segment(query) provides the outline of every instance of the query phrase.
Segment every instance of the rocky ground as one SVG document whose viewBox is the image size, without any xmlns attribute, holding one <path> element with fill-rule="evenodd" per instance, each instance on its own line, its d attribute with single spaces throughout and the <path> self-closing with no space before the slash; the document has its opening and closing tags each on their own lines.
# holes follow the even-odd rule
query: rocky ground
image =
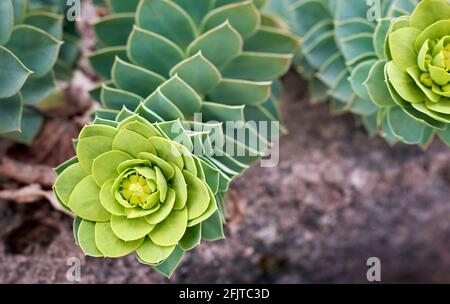
<svg viewBox="0 0 450 304">
<path fill-rule="evenodd" d="M 280 145 L 281 153 L 279 165 L 273 168 L 262 168 L 256 165 L 234 183 L 228 202 L 230 222 L 227 228 L 227 240 L 214 243 L 206 243 L 189 253 L 173 278 L 168 280 L 138 262 L 131 256 L 118 260 L 86 258 L 73 242 L 70 217 L 54 210 L 46 200 L 35 204 L 22 204 L 0 201 L 0 283 L 66 283 L 67 259 L 74 256 L 81 260 L 82 283 L 365 283 L 368 257 L 379 257 L 382 264 L 382 281 L 386 283 L 450 282 L 450 150 L 437 140 L 426 153 L 415 147 L 402 146 L 390 147 L 379 139 L 369 139 L 361 128 L 356 126 L 351 116 L 330 117 L 327 105 L 309 106 L 304 83 L 297 75 L 290 75 L 285 79 L 287 100 L 283 108 L 285 121 L 290 133 L 282 138 Z"/>
</svg>

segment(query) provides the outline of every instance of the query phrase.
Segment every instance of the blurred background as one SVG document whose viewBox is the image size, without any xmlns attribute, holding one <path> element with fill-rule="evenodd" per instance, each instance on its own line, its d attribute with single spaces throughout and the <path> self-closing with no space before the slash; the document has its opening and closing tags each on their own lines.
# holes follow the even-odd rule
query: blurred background
<svg viewBox="0 0 450 304">
<path fill-rule="evenodd" d="M 284 78 L 286 99 L 283 106 L 284 122 L 289 132 L 280 141 L 280 164 L 273 168 L 262 168 L 257 164 L 235 181 L 227 199 L 228 221 L 225 240 L 213 243 L 204 243 L 188 254 L 171 280 L 166 279 L 148 267 L 140 264 L 131 256 L 116 260 L 87 258 L 73 242 L 71 217 L 60 210 L 51 193 L 51 186 L 55 178 L 52 168 L 73 155 L 71 140 L 89 119 L 89 114 L 95 107 L 86 92 L 97 81 L 84 56 L 74 78 L 67 88 L 64 108 L 46 115 L 46 127 L 30 149 L 0 138 L 0 283 L 67 283 L 68 259 L 75 257 L 81 261 L 81 283 L 361 283 L 366 283 L 367 261 L 371 256 L 381 259 L 381 278 L 383 283 L 450 283 L 450 149 L 436 140 L 427 151 L 403 145 L 390 147 L 381 139 L 368 137 L 350 115 L 331 117 L 327 104 L 310 106 L 306 83 L 298 75 L 291 73 Z M 89 25 L 96 13 L 85 7 L 84 19 L 80 26 L 84 38 L 82 48 L 83 57 L 93 46 L 92 29 Z"/>
</svg>

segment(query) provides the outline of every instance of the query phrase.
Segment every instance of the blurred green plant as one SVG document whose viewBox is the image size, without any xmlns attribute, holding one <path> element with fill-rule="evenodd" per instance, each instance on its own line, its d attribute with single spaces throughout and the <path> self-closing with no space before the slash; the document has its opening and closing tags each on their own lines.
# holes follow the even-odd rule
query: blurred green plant
<svg viewBox="0 0 450 304">
<path fill-rule="evenodd" d="M 56 78 L 64 80 L 70 80 L 73 76 L 73 71 L 79 59 L 81 37 L 75 26 L 75 21 L 68 21 L 67 14 L 68 10 L 76 4 L 76 1 L 72 6 L 68 4 L 67 0 L 29 0 L 29 7 L 31 10 L 50 11 L 60 15 L 64 16 L 62 41 L 64 42 L 61 47 L 57 62 L 56 61 L 55 70 Z"/>
<path fill-rule="evenodd" d="M 426 70 L 418 75 L 405 74 L 404 62 L 400 57 L 409 56 L 408 69 L 417 71 L 422 63 L 416 60 L 427 54 L 420 54 L 415 41 L 406 42 L 401 34 L 409 28 L 409 36 L 412 41 L 424 33 L 434 32 L 433 23 L 445 24 L 450 17 L 448 11 L 450 4 L 444 0 L 425 0 L 420 2 L 413 0 L 384 0 L 370 4 L 363 0 L 352 1 L 344 0 L 287 0 L 278 2 L 277 6 L 272 8 L 272 13 L 282 17 L 293 32 L 303 38 L 297 56 L 297 68 L 309 81 L 309 89 L 314 103 L 330 99 L 332 113 L 353 112 L 371 135 L 379 134 L 392 144 L 399 142 L 427 147 L 436 133 L 445 143 L 450 144 L 450 133 L 446 111 L 444 106 L 448 98 L 445 92 L 446 88 L 441 78 L 439 88 L 434 89 L 440 97 L 437 104 L 427 97 L 423 98 L 426 92 L 433 91 L 433 83 L 429 89 L 425 89 L 423 81 L 428 82 Z M 437 44 L 442 38 L 441 54 L 445 53 L 445 44 L 450 28 L 444 26 L 433 38 Z M 403 73 L 395 73 L 399 65 Z M 427 55 L 440 52 L 436 49 Z M 417 77 L 423 80 L 416 82 Z M 405 54 L 407 48 L 411 52 Z M 417 35 L 412 35 L 413 30 Z"/>
<path fill-rule="evenodd" d="M 135 0 L 126 2 L 111 0 L 108 4 L 112 12 L 94 25 L 98 40 L 98 49 L 90 58 L 92 65 L 97 72 L 109 81 L 92 91 L 92 96 L 108 109 L 118 111 L 124 106 L 133 112 L 143 99 L 144 106 L 156 113 L 159 121 L 178 119 L 192 123 L 195 113 L 202 113 L 203 122 L 211 121 L 226 122 L 256 122 L 245 126 L 246 130 L 263 142 L 259 147 L 252 147 L 261 156 L 273 139 L 279 137 L 279 128 L 271 133 L 260 131 L 260 122 L 266 122 L 270 127 L 272 122 L 280 122 L 279 105 L 281 101 L 281 86 L 277 80 L 290 68 L 293 51 L 298 47 L 298 37 L 264 24 L 269 18 L 261 13 L 260 8 L 266 1 L 238 0 L 217 1 L 209 0 L 194 1 L 178 0 Z M 196 97 L 173 104 L 166 99 L 168 90 L 175 95 L 177 86 L 186 90 L 189 86 Z M 230 157 L 230 164 L 235 172 L 241 172 L 260 157 L 242 158 Z M 230 137 L 228 139 L 245 145 L 249 144 Z M 162 85 L 169 79 L 171 85 Z"/>
<path fill-rule="evenodd" d="M 53 1 L 60 4 L 60 9 L 49 6 L 47 1 L 28 0 L 3 0 L 0 5 L 0 67 L 0 135 L 12 138 L 19 143 L 31 144 L 43 125 L 43 120 L 42 112 L 52 107 L 59 106 L 63 99 L 63 94 L 57 87 L 56 78 L 67 79 L 71 77 L 71 72 L 78 55 L 75 38 L 73 44 L 67 43 L 63 46 L 63 40 L 70 41 L 69 33 L 74 24 L 64 26 L 64 16 L 60 14 L 64 0 Z"/>
</svg>

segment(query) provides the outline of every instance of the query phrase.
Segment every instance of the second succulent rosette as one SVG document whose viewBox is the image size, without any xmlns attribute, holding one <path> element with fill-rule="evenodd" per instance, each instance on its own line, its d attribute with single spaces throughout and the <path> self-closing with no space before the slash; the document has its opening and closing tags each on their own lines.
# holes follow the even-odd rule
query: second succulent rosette
<svg viewBox="0 0 450 304">
<path fill-rule="evenodd" d="M 386 40 L 388 57 L 389 61 L 385 67 L 385 75 L 393 101 L 392 106 L 398 106 L 413 118 L 431 128 L 439 130 L 445 130 L 450 122 L 450 2 L 443 0 L 424 0 L 418 4 L 411 16 L 407 16 L 396 19 L 392 23 Z"/>
<path fill-rule="evenodd" d="M 277 5 L 276 13 L 283 16 L 293 31 L 303 38 L 297 62 L 301 73 L 308 78 L 313 102 L 329 99 L 333 113 L 351 112 L 361 122 L 371 135 L 379 134 L 392 144 L 399 142 L 427 147 L 436 134 L 446 143 L 450 145 L 448 80 L 449 76 L 448 61 L 449 21 L 450 3 L 445 0 L 382 0 L 369 4 L 363 0 L 284 0 Z"/>
<path fill-rule="evenodd" d="M 184 253 L 198 245 L 203 240 L 215 240 L 223 237 L 222 222 L 221 197 L 228 184 L 219 171 L 212 163 L 195 155 L 190 151 L 192 143 L 178 120 L 169 122 L 153 124 L 139 116 L 123 110 L 115 120 L 97 120 L 91 125 L 84 127 L 76 143 L 76 157 L 57 169 L 59 176 L 54 187 L 55 193 L 63 206 L 76 216 L 74 227 L 75 240 L 87 256 L 116 258 L 134 253 L 141 262 L 152 266 L 166 276 L 170 276 L 178 265 Z M 181 131 L 176 134 L 171 131 L 175 129 Z"/>
</svg>

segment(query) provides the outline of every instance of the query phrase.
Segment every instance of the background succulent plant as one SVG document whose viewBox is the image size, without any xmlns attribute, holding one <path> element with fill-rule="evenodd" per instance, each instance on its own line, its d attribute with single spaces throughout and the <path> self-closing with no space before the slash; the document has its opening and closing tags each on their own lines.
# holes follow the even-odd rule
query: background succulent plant
<svg viewBox="0 0 450 304">
<path fill-rule="evenodd" d="M 69 46 L 61 48 L 63 38 L 68 38 L 63 29 L 64 17 L 59 14 L 60 10 L 54 10 L 42 1 L 30 0 L 4 0 L 0 5 L 0 49 L 1 53 L 0 62 L 1 71 L 0 76 L 0 134 L 10 137 L 21 143 L 30 144 L 39 131 L 43 123 L 43 118 L 39 111 L 55 106 L 55 100 L 62 100 L 56 85 L 56 77 L 70 77 L 70 73 L 62 73 L 64 66 L 74 64 L 77 53 L 76 48 Z M 65 1 L 57 0 L 58 4 L 62 5 Z"/>
<path fill-rule="evenodd" d="M 438 134 L 448 144 L 447 126 L 441 122 L 434 122 L 419 111 L 405 105 L 398 98 L 394 91 L 389 92 L 384 71 L 387 62 L 392 60 L 387 34 L 395 30 L 396 21 L 407 20 L 417 5 L 418 1 L 412 0 L 386 0 L 369 5 L 366 1 L 330 0 L 307 0 L 293 1 L 287 0 L 278 4 L 273 11 L 282 17 L 296 34 L 302 37 L 302 45 L 299 49 L 297 63 L 298 70 L 309 79 L 310 92 L 315 103 L 329 99 L 333 113 L 352 112 L 365 127 L 371 135 L 379 133 L 391 144 L 399 141 L 409 144 L 418 144 L 425 147 L 431 142 L 434 134 Z M 439 1 L 422 1 L 437 3 L 446 6 L 449 2 Z"/>
<path fill-rule="evenodd" d="M 67 13 L 70 8 L 73 8 L 73 5 L 69 5 L 66 0 L 28 0 L 28 6 L 30 10 L 49 11 L 66 17 L 63 20 L 63 30 L 62 41 L 64 42 L 61 46 L 59 56 L 54 68 L 57 79 L 68 80 L 72 78 L 74 68 L 75 68 L 79 57 L 80 49 L 80 35 L 75 25 L 75 21 L 69 21 L 67 17 Z"/>
<path fill-rule="evenodd" d="M 54 190 L 62 205 L 76 215 L 74 223 L 74 235 L 77 242 L 87 256 L 116 258 L 135 252 L 140 262 L 150 265 L 163 274 L 169 276 L 173 273 L 185 252 L 197 246 L 203 240 L 211 241 L 223 238 L 223 193 L 227 190 L 229 180 L 216 166 L 203 156 L 196 156 L 190 152 L 199 134 L 193 134 L 183 128 L 179 120 L 170 121 L 152 124 L 142 117 L 124 109 L 112 120 L 97 118 L 94 124 L 86 126 L 81 132 L 76 144 L 77 156 L 56 170 L 59 175 Z"/>
<path fill-rule="evenodd" d="M 266 19 L 259 9 L 265 1 L 222 1 L 204 0 L 200 1 L 166 0 L 117 1 L 111 0 L 110 5 L 112 13 L 95 24 L 99 48 L 91 57 L 92 66 L 109 81 L 92 93 L 107 108 L 118 111 L 124 106 L 134 111 L 143 99 L 145 106 L 157 114 L 163 120 L 179 118 L 184 121 L 192 122 L 194 113 L 202 113 L 204 122 L 211 120 L 221 122 L 232 121 L 275 122 L 280 120 L 278 107 L 281 99 L 281 89 L 277 79 L 287 71 L 291 63 L 292 53 L 297 47 L 297 37 L 264 24 Z M 181 103 L 168 103 L 167 98 L 167 89 L 176 94 L 176 86 L 187 86 L 193 89 L 194 97 Z M 265 143 L 253 148 L 260 156 L 272 139 L 272 134 L 266 134 L 258 129 L 258 125 L 246 125 L 247 129 Z M 259 157 L 235 158 L 231 160 L 234 171 L 240 172 Z M 249 145 L 244 142 L 238 143 L 238 138 L 227 138 L 239 144 Z M 162 86 L 166 80 L 172 80 L 168 85 Z M 278 137 L 278 129 L 273 136 Z"/>
</svg>

